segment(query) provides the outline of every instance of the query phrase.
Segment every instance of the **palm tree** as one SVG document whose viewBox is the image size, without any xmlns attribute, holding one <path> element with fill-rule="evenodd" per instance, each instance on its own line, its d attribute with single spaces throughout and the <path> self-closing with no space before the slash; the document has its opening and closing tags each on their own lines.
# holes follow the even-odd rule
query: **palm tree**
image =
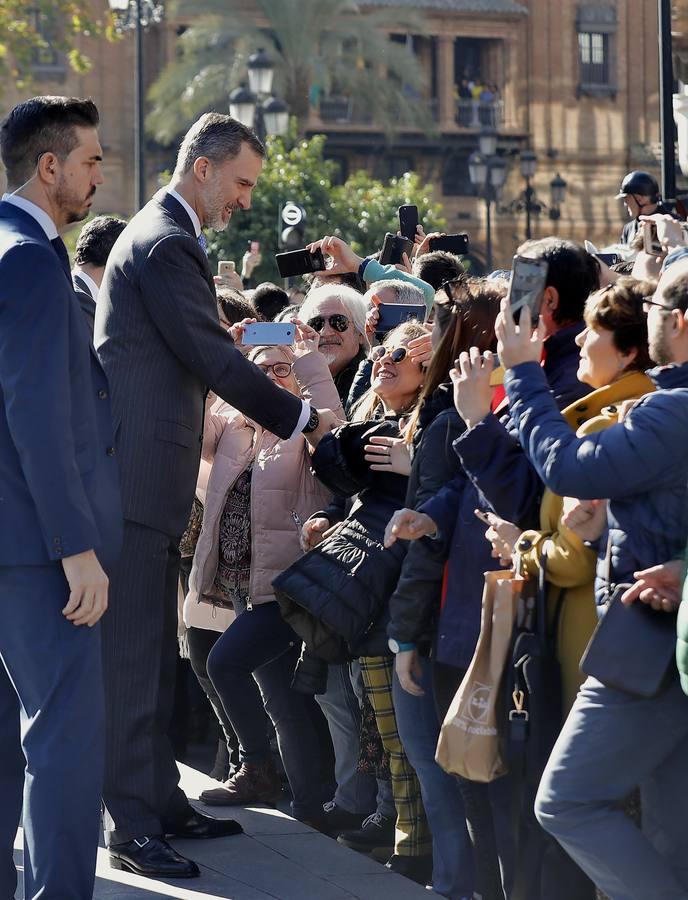
<svg viewBox="0 0 688 900">
<path fill-rule="evenodd" d="M 179 58 L 165 69 L 150 91 L 152 106 L 147 122 L 149 132 L 161 143 L 172 143 L 201 113 L 214 109 L 227 109 L 228 93 L 242 81 L 248 56 L 259 47 L 267 48 L 275 63 L 276 79 L 301 131 L 306 125 L 312 97 L 317 91 L 342 93 L 354 99 L 358 111 L 371 114 L 389 133 L 401 125 L 431 126 L 427 107 L 420 99 L 424 84 L 424 74 L 411 48 L 405 43 L 390 40 L 390 10 L 361 10 L 361 4 L 352 0 L 254 0 L 255 16 L 234 8 L 232 0 L 177 0 L 174 11 L 179 19 L 191 23 L 179 39 Z M 394 9 L 394 32 L 422 34 L 422 22 L 411 12 L 404 14 Z"/>
</svg>

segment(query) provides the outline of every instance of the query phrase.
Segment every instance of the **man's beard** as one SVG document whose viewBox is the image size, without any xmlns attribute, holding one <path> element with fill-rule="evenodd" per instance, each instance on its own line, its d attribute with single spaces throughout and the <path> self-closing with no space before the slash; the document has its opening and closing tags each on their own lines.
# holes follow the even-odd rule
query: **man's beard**
<svg viewBox="0 0 688 900">
<path fill-rule="evenodd" d="M 55 198 L 56 204 L 65 214 L 66 223 L 70 224 L 81 221 L 86 218 L 90 211 L 90 207 L 86 205 L 86 201 L 95 195 L 95 185 L 85 199 L 77 196 L 75 191 L 69 188 L 62 177 L 57 185 Z"/>
<path fill-rule="evenodd" d="M 228 227 L 231 216 L 225 222 L 223 214 L 228 204 L 223 200 L 221 188 L 213 182 L 208 187 L 207 194 L 204 198 L 205 214 L 205 226 L 217 232 L 222 232 Z M 233 213 L 233 205 L 231 208 Z"/>
</svg>

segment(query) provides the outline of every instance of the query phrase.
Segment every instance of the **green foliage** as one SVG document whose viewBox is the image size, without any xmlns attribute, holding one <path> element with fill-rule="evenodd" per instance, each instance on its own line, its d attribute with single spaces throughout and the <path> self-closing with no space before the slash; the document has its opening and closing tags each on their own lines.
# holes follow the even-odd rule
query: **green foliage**
<svg viewBox="0 0 688 900">
<path fill-rule="evenodd" d="M 199 115 L 210 110 L 227 110 L 228 93 L 246 79 L 246 59 L 259 47 L 265 47 L 275 64 L 275 90 L 283 96 L 303 131 L 313 98 L 319 94 L 339 93 L 355 98 L 358 113 L 371 114 L 390 134 L 401 125 L 415 125 L 431 131 L 434 126 L 425 104 L 420 99 L 425 83 L 421 65 L 409 46 L 389 40 L 389 10 L 362 10 L 356 0 L 255 0 L 256 11 L 264 26 L 258 27 L 255 20 L 225 0 L 171 0 L 172 12 L 191 26 L 179 37 L 177 58 L 165 70 L 150 90 L 151 110 L 146 122 L 149 132 L 162 144 L 173 144 Z M 394 23 L 396 32 L 422 34 L 423 21 L 413 10 L 394 9 Z M 380 66 L 387 72 L 382 78 Z"/>
<path fill-rule="evenodd" d="M 418 205 L 420 218 L 427 230 L 444 226 L 441 205 L 433 201 L 431 186 L 422 184 L 414 172 L 386 183 L 371 178 L 364 172 L 356 172 L 343 185 L 332 186 L 336 166 L 324 158 L 325 136 L 319 135 L 307 140 L 292 142 L 277 137 L 268 141 L 268 158 L 253 195 L 251 211 L 236 213 L 227 230 L 221 233 L 209 233 L 209 248 L 212 265 L 219 259 L 235 260 L 238 270 L 249 240 L 257 240 L 261 242 L 262 263 L 253 276 L 259 281 L 279 279 L 274 254 L 279 251 L 277 246 L 279 206 L 289 199 L 300 204 L 307 210 L 306 243 L 333 234 L 344 238 L 362 256 L 380 249 L 386 231 L 396 232 L 398 226 L 397 207 L 409 203 Z"/>
<path fill-rule="evenodd" d="M 106 36 L 109 40 L 114 38 L 111 13 L 107 13 L 104 20 L 96 20 L 92 17 L 88 0 L 34 0 L 30 3 L 25 0 L 3 0 L 0 4 L 0 95 L 2 91 L 2 76 L 9 77 L 21 91 L 30 86 L 34 67 L 43 54 L 49 54 L 53 51 L 64 54 L 70 67 L 81 74 L 91 69 L 91 60 L 74 44 L 80 36 Z"/>
</svg>

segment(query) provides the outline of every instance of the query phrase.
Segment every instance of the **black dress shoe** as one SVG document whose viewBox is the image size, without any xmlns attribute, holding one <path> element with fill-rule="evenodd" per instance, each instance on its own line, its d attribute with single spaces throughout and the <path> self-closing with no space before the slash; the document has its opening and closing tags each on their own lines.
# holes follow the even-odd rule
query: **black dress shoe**
<svg viewBox="0 0 688 900">
<path fill-rule="evenodd" d="M 146 877 L 163 878 L 190 878 L 200 876 L 200 871 L 196 863 L 180 855 L 162 837 L 141 837 L 129 842 L 109 846 L 110 863 L 112 868 L 126 871 Z"/>
<path fill-rule="evenodd" d="M 243 833 L 243 827 L 233 819 L 218 819 L 207 816 L 195 810 L 185 819 L 165 824 L 165 834 L 180 838 L 205 839 L 236 835 Z"/>
</svg>

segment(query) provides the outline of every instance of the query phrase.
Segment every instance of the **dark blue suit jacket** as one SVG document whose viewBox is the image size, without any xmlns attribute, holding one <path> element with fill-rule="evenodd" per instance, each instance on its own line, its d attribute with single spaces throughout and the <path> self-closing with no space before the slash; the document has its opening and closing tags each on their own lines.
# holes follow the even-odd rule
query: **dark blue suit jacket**
<svg viewBox="0 0 688 900">
<path fill-rule="evenodd" d="M 0 566 L 44 565 L 93 548 L 106 569 L 115 562 L 121 545 L 122 519 L 108 383 L 92 347 L 84 315 L 75 296 L 70 275 L 39 224 L 30 215 L 10 203 L 0 202 L 0 536 Z"/>
</svg>

